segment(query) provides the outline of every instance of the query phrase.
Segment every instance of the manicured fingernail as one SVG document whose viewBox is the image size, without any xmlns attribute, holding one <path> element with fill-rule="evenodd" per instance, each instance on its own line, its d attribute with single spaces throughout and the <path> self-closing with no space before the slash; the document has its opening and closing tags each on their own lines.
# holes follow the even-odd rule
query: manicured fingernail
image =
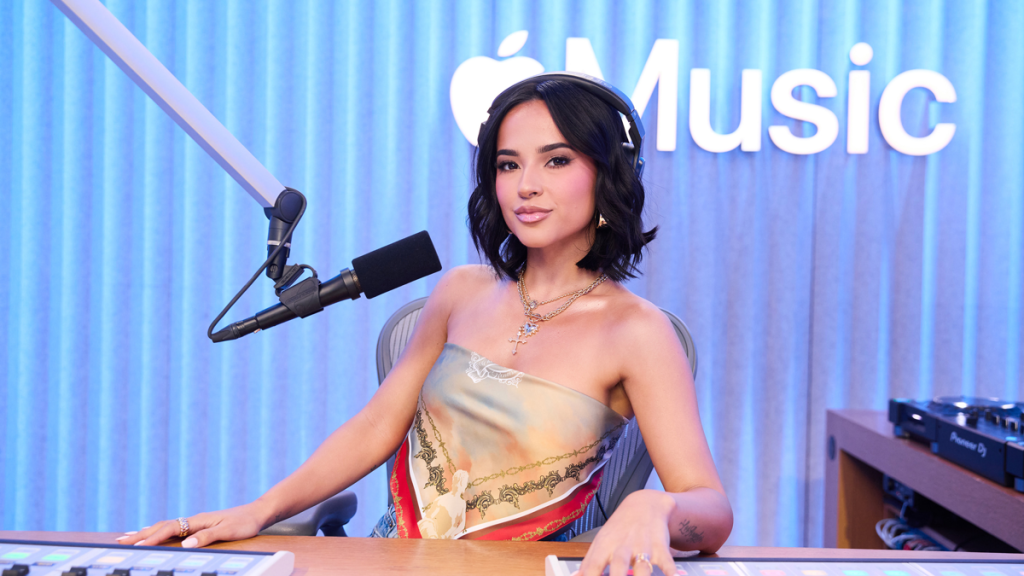
<svg viewBox="0 0 1024 576">
<path fill-rule="evenodd" d="M 129 535 L 126 535 L 116 538 L 116 541 L 121 541 L 126 539 L 129 538 Z"/>
<path fill-rule="evenodd" d="M 133 535 L 137 533 L 137 531 L 129 531 L 125 533 L 126 536 Z"/>
<path fill-rule="evenodd" d="M 198 546 L 198 539 L 194 537 L 190 537 L 182 542 L 181 546 L 184 548 L 194 548 Z"/>
<path fill-rule="evenodd" d="M 135 543 L 134 546 L 144 545 L 146 541 L 145 540 L 141 540 L 141 541 Z"/>
</svg>

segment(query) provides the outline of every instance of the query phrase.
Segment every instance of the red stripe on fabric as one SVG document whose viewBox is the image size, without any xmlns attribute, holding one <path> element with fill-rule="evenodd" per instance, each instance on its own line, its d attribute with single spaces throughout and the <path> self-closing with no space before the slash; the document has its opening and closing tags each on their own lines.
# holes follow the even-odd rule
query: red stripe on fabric
<svg viewBox="0 0 1024 576">
<path fill-rule="evenodd" d="M 410 489 L 407 457 L 409 449 L 409 439 L 408 438 L 402 444 L 396 456 L 390 486 L 395 507 L 397 531 L 400 538 L 421 538 L 417 522 L 415 510 L 415 498 Z"/>
</svg>

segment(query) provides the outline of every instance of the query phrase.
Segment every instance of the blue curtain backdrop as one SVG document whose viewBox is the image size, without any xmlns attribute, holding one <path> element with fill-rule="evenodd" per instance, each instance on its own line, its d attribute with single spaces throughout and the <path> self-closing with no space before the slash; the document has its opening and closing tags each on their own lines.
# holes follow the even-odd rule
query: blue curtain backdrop
<svg viewBox="0 0 1024 576">
<path fill-rule="evenodd" d="M 445 268 L 477 260 L 464 225 L 472 149 L 453 120 L 448 89 L 455 69 L 471 56 L 495 56 L 503 38 L 520 29 L 531 34 L 522 52 L 552 70 L 564 69 L 567 37 L 588 37 L 606 78 L 630 94 L 656 39 L 679 40 L 678 147 L 673 151 L 655 151 L 657 94 L 647 108 L 649 220 L 662 230 L 631 290 L 682 316 L 694 332 L 700 356 L 699 397 L 704 428 L 737 515 L 731 544 L 817 545 L 822 542 L 825 409 L 849 407 L 882 409 L 889 398 L 963 393 L 1020 399 L 1024 265 L 1024 3 L 1007 1 L 882 1 L 560 2 L 296 2 L 108 0 L 105 5 L 284 183 L 304 191 L 311 205 L 294 241 L 293 258 L 332 276 L 353 257 L 424 228 L 430 231 Z M 43 0 L 0 1 L 0 164 L 5 264 L 0 296 L 0 524 L 3 529 L 128 530 L 159 520 L 248 502 L 298 466 L 328 433 L 359 410 L 376 388 L 374 349 L 377 331 L 400 304 L 430 292 L 437 275 L 375 299 L 339 305 L 319 315 L 232 343 L 211 345 L 205 327 L 265 256 L 266 222 L 258 205 L 51 4 Z M 831 109 L 841 121 L 838 140 L 822 153 L 801 157 L 778 150 L 767 137 L 767 126 L 780 123 L 808 136 L 815 129 L 777 114 L 769 99 L 771 84 L 781 73 L 799 68 L 821 69 L 838 84 L 838 97 L 818 99 L 805 88 L 800 97 Z M 739 123 L 741 70 L 762 70 L 762 149 L 712 154 L 694 145 L 687 128 L 690 68 L 711 69 L 713 128 L 724 134 Z M 939 71 L 954 84 L 958 101 L 940 105 L 923 89 L 908 95 L 901 117 L 911 134 L 926 135 L 937 122 L 955 122 L 957 133 L 946 149 L 928 156 L 908 157 L 888 147 L 877 126 L 879 94 L 896 74 L 917 68 Z M 845 148 L 849 50 L 861 40 L 872 45 L 870 153 L 851 156 Z M 386 505 L 384 472 L 378 470 L 356 485 L 361 509 L 350 533 L 364 535 Z M 230 317 L 242 317 L 275 302 L 265 280 L 238 303 Z"/>
</svg>

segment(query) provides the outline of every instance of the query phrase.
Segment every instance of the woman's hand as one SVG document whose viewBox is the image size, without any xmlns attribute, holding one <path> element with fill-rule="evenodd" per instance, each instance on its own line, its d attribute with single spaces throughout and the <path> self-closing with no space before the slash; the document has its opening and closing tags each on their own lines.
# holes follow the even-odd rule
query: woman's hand
<svg viewBox="0 0 1024 576">
<path fill-rule="evenodd" d="M 220 511 L 203 513 L 188 517 L 189 535 L 182 543 L 182 547 L 189 548 L 202 547 L 217 541 L 229 541 L 246 539 L 256 536 L 270 517 L 269 511 L 265 505 L 258 501 Z M 179 537 L 181 528 L 178 519 L 162 521 L 135 533 L 129 533 L 117 539 L 120 544 L 129 545 L 157 545 L 170 539 Z"/>
<path fill-rule="evenodd" d="M 675 498 L 663 492 L 651 490 L 639 490 L 628 496 L 598 533 L 587 553 L 578 574 L 582 576 L 599 576 L 608 565 L 610 576 L 625 576 L 631 566 L 635 576 L 650 576 L 653 566 L 659 567 L 665 575 L 674 576 L 676 572 L 674 561 L 670 549 L 669 519 L 676 505 Z"/>
</svg>

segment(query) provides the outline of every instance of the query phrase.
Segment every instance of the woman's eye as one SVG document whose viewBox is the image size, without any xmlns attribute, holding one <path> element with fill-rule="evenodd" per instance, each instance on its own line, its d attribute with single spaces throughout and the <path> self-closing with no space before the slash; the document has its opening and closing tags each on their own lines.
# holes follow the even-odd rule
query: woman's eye
<svg viewBox="0 0 1024 576">
<path fill-rule="evenodd" d="M 571 161 L 571 159 L 567 157 L 562 156 L 558 156 L 550 159 L 548 163 L 555 167 L 560 167 L 568 165 Z"/>
<path fill-rule="evenodd" d="M 506 172 L 518 168 L 515 162 L 507 161 L 502 161 L 497 164 L 497 170 L 500 172 Z"/>
</svg>

